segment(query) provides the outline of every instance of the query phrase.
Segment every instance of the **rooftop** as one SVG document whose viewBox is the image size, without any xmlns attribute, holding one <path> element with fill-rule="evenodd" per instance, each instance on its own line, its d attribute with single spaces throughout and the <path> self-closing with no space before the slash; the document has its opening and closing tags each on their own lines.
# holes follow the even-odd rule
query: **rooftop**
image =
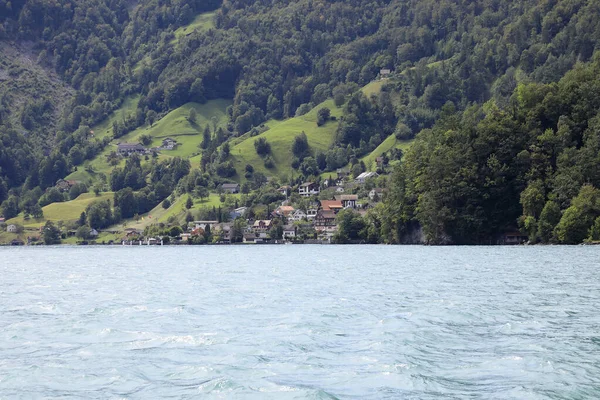
<svg viewBox="0 0 600 400">
<path fill-rule="evenodd" d="M 341 201 L 337 200 L 322 200 L 321 203 L 321 207 L 325 210 L 338 209 L 342 209 L 343 207 Z"/>
</svg>

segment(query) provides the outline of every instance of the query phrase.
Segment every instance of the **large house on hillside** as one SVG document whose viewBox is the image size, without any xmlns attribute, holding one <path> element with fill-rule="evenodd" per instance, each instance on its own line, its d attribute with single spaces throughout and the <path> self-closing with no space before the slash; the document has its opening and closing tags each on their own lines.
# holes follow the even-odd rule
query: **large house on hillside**
<svg viewBox="0 0 600 400">
<path fill-rule="evenodd" d="M 299 192 L 300 196 L 305 197 L 309 197 L 313 195 L 317 195 L 321 192 L 320 191 L 319 185 L 313 182 L 307 182 L 302 184 L 299 188 Z"/>
<path fill-rule="evenodd" d="M 178 142 L 176 140 L 169 137 L 163 140 L 162 143 L 161 149 L 166 150 L 173 150 L 178 146 Z"/>
<path fill-rule="evenodd" d="M 226 192 L 233 194 L 239 193 L 240 189 L 240 185 L 237 183 L 226 183 L 222 185 L 222 189 L 225 193 Z"/>
<path fill-rule="evenodd" d="M 146 148 L 140 144 L 139 143 L 135 144 L 125 143 L 118 143 L 117 145 L 118 149 L 118 153 L 124 156 L 128 156 L 135 153 L 139 154 L 143 154 L 146 152 Z"/>
<path fill-rule="evenodd" d="M 339 200 L 321 200 L 320 203 L 321 209 L 324 211 L 332 211 L 336 213 L 343 209 L 344 207 L 341 201 Z"/>
</svg>

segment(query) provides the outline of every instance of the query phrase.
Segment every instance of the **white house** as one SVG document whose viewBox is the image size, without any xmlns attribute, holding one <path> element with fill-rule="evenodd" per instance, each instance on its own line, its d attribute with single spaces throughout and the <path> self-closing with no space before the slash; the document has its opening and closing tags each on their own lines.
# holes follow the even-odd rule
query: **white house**
<svg viewBox="0 0 600 400">
<path fill-rule="evenodd" d="M 309 197 L 313 195 L 317 195 L 321 192 L 320 191 L 319 185 L 313 182 L 307 182 L 302 184 L 299 188 L 299 192 L 300 196 L 305 197 Z"/>
<path fill-rule="evenodd" d="M 307 214 L 303 211 L 299 209 L 296 209 L 288 218 L 288 220 L 293 222 L 302 221 L 302 220 L 307 218 Z"/>
<path fill-rule="evenodd" d="M 7 226 L 7 232 L 12 233 L 17 233 L 17 229 L 18 230 L 16 225 L 12 224 L 11 224 Z"/>
<path fill-rule="evenodd" d="M 296 237 L 296 227 L 292 225 L 288 225 L 283 228 L 283 238 L 286 239 L 292 239 Z"/>
<path fill-rule="evenodd" d="M 308 216 L 306 218 L 310 221 L 314 220 L 318 212 L 318 207 L 310 207 L 307 211 L 306 215 Z"/>
<path fill-rule="evenodd" d="M 371 190 L 368 195 L 370 200 L 372 201 L 377 200 L 377 201 L 381 201 L 383 197 L 384 190 L 380 188 L 375 188 Z"/>
<path fill-rule="evenodd" d="M 161 148 L 165 150 L 171 150 L 175 149 L 178 145 L 177 141 L 175 139 L 169 138 L 167 138 L 162 141 L 162 146 Z"/>
<path fill-rule="evenodd" d="M 335 196 L 341 201 L 343 207 L 346 208 L 356 208 L 358 201 L 358 195 L 343 195 L 339 196 Z"/>
<path fill-rule="evenodd" d="M 220 222 L 216 221 L 195 221 L 193 222 L 195 229 L 195 230 L 200 229 L 201 229 L 204 231 L 206 231 L 206 226 L 208 226 L 212 229 L 213 226 L 218 224 Z"/>
</svg>

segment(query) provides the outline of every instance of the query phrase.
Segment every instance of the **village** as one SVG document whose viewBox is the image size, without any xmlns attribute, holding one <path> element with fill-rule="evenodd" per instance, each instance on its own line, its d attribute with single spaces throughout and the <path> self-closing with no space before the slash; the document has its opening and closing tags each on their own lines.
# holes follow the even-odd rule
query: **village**
<svg viewBox="0 0 600 400">
<path fill-rule="evenodd" d="M 103 230 L 91 228 L 83 234 L 75 229 L 67 229 L 61 232 L 64 239 L 78 236 L 77 244 L 134 245 L 237 244 L 273 244 L 296 243 L 327 244 L 335 242 L 335 236 L 338 231 L 338 215 L 345 209 L 362 216 L 384 199 L 385 189 L 376 186 L 379 175 L 375 172 L 365 172 L 354 178 L 346 170 L 338 170 L 336 179 L 331 178 L 318 182 L 305 182 L 294 187 L 286 185 L 273 188 L 283 200 L 278 202 L 279 206 L 260 215 L 250 212 L 250 206 L 232 206 L 221 213 L 219 218 L 212 220 L 191 220 L 181 225 L 159 223 L 150 225 L 142 229 L 131 227 L 120 229 L 115 228 Z M 222 196 L 231 195 L 239 195 L 242 188 L 238 183 L 223 183 L 218 189 Z M 26 240 L 15 239 L 8 245 L 31 245 L 40 243 L 41 227 L 39 234 L 28 233 Z M 23 228 L 15 224 L 8 224 L 0 218 L 0 229 L 10 233 L 18 233 Z M 55 186 L 64 192 L 78 183 L 60 180 Z M 108 241 L 98 239 L 102 233 L 110 233 L 115 238 Z"/>
<path fill-rule="evenodd" d="M 161 229 L 156 226 L 142 230 L 133 228 L 126 228 L 120 241 L 110 244 L 134 245 L 237 244 L 327 244 L 335 242 L 335 236 L 338 231 L 338 215 L 345 209 L 362 216 L 383 199 L 385 189 L 375 187 L 375 178 L 379 176 L 376 172 L 363 173 L 355 179 L 350 178 L 346 171 L 338 170 L 338 179 L 332 180 L 327 179 L 322 182 L 305 182 L 295 187 L 284 185 L 277 188 L 277 192 L 285 197 L 278 207 L 259 218 L 249 215 L 249 207 L 243 206 L 233 208 L 227 212 L 226 222 L 217 220 L 196 220 L 187 222 L 185 229 L 167 228 L 162 231 L 168 235 L 152 234 Z M 241 186 L 236 183 L 225 183 L 219 188 L 222 193 L 231 194 L 240 194 Z M 356 193 L 366 193 L 364 197 Z"/>
</svg>

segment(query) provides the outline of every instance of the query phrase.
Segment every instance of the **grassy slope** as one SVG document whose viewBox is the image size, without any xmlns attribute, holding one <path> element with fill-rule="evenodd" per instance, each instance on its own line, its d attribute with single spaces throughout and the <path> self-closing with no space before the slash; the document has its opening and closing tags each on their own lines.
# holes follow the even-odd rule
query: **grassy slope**
<svg viewBox="0 0 600 400">
<path fill-rule="evenodd" d="M 214 22 L 214 12 L 210 12 L 208 13 L 204 13 L 197 16 L 195 18 L 189 25 L 178 28 L 174 33 L 175 34 L 175 38 L 174 42 L 178 41 L 181 38 L 188 35 L 196 30 L 199 32 L 204 32 L 209 30 L 215 27 Z"/>
<path fill-rule="evenodd" d="M 375 80 L 377 81 L 373 81 L 362 88 L 363 93 L 368 97 L 375 94 L 379 94 L 380 93 L 383 86 L 386 82 L 386 80 Z"/>
<path fill-rule="evenodd" d="M 188 103 L 181 107 L 170 112 L 151 127 L 147 126 L 139 128 L 113 141 L 97 156 L 92 160 L 87 162 L 66 178 L 86 182 L 90 180 L 95 181 L 99 172 L 108 176 L 114 168 L 107 163 L 106 157 L 110 152 L 115 151 L 117 142 L 138 142 L 140 136 L 144 134 L 152 136 L 154 139 L 150 147 L 160 146 L 163 138 L 172 137 L 182 144 L 176 149 L 170 151 L 166 150 L 161 153 L 161 158 L 175 156 L 190 157 L 199 152 L 197 147 L 202 141 L 202 132 L 207 124 L 211 124 L 211 119 L 214 115 L 219 120 L 218 125 L 223 127 L 227 124 L 226 108 L 231 104 L 230 100 L 211 100 L 204 104 Z M 187 119 L 192 108 L 196 110 L 197 116 L 195 124 L 191 124 Z M 91 174 L 85 170 L 89 164 L 95 173 Z M 123 166 L 126 161 L 122 160 L 119 166 Z M 117 112 L 125 112 L 123 108 Z"/>
<path fill-rule="evenodd" d="M 306 133 L 311 150 L 314 154 L 318 151 L 326 151 L 333 143 L 338 124 L 336 121 L 331 121 L 320 128 L 316 123 L 318 110 L 327 106 L 331 111 L 331 115 L 339 118 L 342 114 L 342 109 L 334 105 L 333 100 L 327 100 L 305 115 L 282 121 L 270 121 L 266 123 L 270 129 L 258 136 L 249 138 L 232 147 L 231 152 L 239 179 L 243 178 L 245 166 L 249 164 L 253 166 L 255 171 L 279 177 L 292 175 L 291 162 L 293 155 L 291 150 L 294 138 L 303 131 Z M 271 156 L 276 164 L 274 169 L 265 169 L 263 159 L 255 152 L 254 142 L 259 137 L 265 137 L 271 146 Z"/>
<path fill-rule="evenodd" d="M 134 115 L 136 111 L 140 98 L 140 95 L 130 96 L 126 98 L 120 108 L 111 113 L 108 118 L 91 128 L 94 133 L 95 138 L 99 138 L 100 139 L 112 135 L 112 126 L 113 122 L 117 121 L 121 121 L 125 119 L 128 115 Z"/>
<path fill-rule="evenodd" d="M 96 196 L 92 193 L 86 193 L 81 195 L 76 199 L 71 201 L 51 204 L 44 207 L 43 206 L 44 218 L 38 220 L 34 219 L 24 220 L 22 214 L 6 222 L 9 224 L 17 224 L 25 226 L 27 228 L 35 228 L 46 223 L 45 222 L 49 220 L 54 222 L 63 221 L 76 221 L 89 204 L 99 200 L 113 200 L 113 192 L 107 192 Z"/>
<path fill-rule="evenodd" d="M 165 223 L 173 216 L 177 218 L 179 223 L 183 222 L 188 210 L 184 207 L 187 200 L 187 194 L 179 197 L 173 202 L 169 208 L 165 210 L 162 206 L 162 203 L 158 205 L 148 213 L 140 216 L 140 217 L 137 221 L 133 220 L 124 221 L 119 225 L 112 228 L 113 229 L 119 229 L 124 227 L 129 228 L 133 228 L 141 230 L 152 224 Z M 208 199 L 194 199 L 194 204 L 191 210 L 192 213 L 202 208 L 207 208 L 218 207 L 222 205 L 219 194 L 211 193 Z M 240 198 L 240 194 L 230 195 L 238 199 Z"/>
<path fill-rule="evenodd" d="M 399 140 L 392 134 L 370 153 L 362 158 L 361 159 L 365 163 L 367 170 L 373 171 L 377 169 L 376 162 L 376 158 L 379 157 L 390 150 L 394 148 L 398 148 L 405 151 L 411 146 L 412 140 Z"/>
</svg>

